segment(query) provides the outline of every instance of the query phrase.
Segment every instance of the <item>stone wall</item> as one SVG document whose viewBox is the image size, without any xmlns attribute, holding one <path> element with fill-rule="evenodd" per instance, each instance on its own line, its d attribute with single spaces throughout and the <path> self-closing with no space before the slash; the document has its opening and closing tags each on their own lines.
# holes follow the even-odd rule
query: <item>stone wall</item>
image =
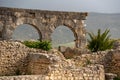
<svg viewBox="0 0 120 80">
<path fill-rule="evenodd" d="M 103 65 L 105 69 L 105 73 L 112 73 L 117 74 L 120 78 L 120 49 L 115 49 L 117 50 L 112 50 L 102 51 L 95 53 L 91 53 L 87 54 L 86 52 L 86 54 L 82 54 L 73 58 L 73 61 L 75 61 L 75 65 L 79 67 L 80 66 L 85 66 L 89 64 L 99 64 Z"/>
<path fill-rule="evenodd" d="M 20 71 L 19 75 L 20 74 L 26 74 L 26 69 L 28 64 L 26 63 L 28 63 L 28 59 L 27 57 L 29 53 L 33 53 L 40 52 L 44 53 L 46 52 L 38 49 L 30 49 L 25 46 L 19 42 L 9 41 L 0 41 L 0 73 L 1 77 L 3 75 L 7 75 L 5 76 L 10 75 L 14 75 L 18 72 Z"/>
<path fill-rule="evenodd" d="M 85 49 L 73 48 L 62 46 L 59 47 L 59 51 L 62 52 L 66 59 L 67 58 L 68 58 L 75 62 L 76 67 L 80 67 L 81 66 L 83 67 L 89 64 L 99 64 L 104 65 L 105 71 L 105 73 L 110 73 L 117 74 L 120 78 L 120 41 L 118 40 L 115 41 L 113 47 L 114 45 L 113 49 L 104 51 L 94 52 L 90 52 L 89 50 Z"/>
<path fill-rule="evenodd" d="M 94 52 L 90 52 L 90 51 L 86 49 L 82 50 L 84 49 L 75 48 L 71 48 L 62 46 L 59 48 L 59 52 L 60 50 L 64 55 L 66 58 L 69 58 L 76 63 L 74 64 L 79 67 L 81 66 L 85 66 L 89 64 L 99 64 L 104 65 L 105 69 L 105 72 L 108 73 L 112 73 L 117 74 L 120 78 L 120 41 L 116 41 L 115 40 L 113 49 L 104 51 Z"/>
<path fill-rule="evenodd" d="M 40 50 L 41 49 L 32 49 L 28 48 L 19 42 L 9 41 L 0 41 L 0 47 L 1 45 L 0 52 L 0 77 L 1 75 L 0 80 L 13 80 L 11 79 L 18 80 L 18 79 L 21 80 L 25 79 L 32 80 L 89 80 L 104 80 L 104 67 L 100 65 L 87 65 L 84 67 L 78 67 L 76 66 L 74 61 L 68 59 L 68 60 L 65 59 L 63 55 L 59 51 L 55 50 L 48 51 L 48 52 Z M 26 75 L 24 76 L 12 76 L 14 75 Z"/>
<path fill-rule="evenodd" d="M 0 80 L 105 80 L 105 78 L 104 74 L 105 76 L 103 66 L 99 65 L 95 65 L 97 66 L 89 66 L 85 68 L 77 69 L 62 69 L 52 70 L 49 74 L 45 75 L 32 75 L 18 76 L 6 76 L 0 77 Z"/>
<path fill-rule="evenodd" d="M 88 54 L 88 53 L 87 49 L 83 48 L 85 49 L 77 48 L 73 48 L 62 46 L 60 46 L 58 50 L 63 53 L 63 54 L 65 58 L 74 58 L 75 56 L 79 56 L 83 54 Z"/>
<path fill-rule="evenodd" d="M 108 72 L 116 74 L 120 77 L 120 49 L 118 50 L 110 51 L 108 54 L 109 58 L 108 56 L 108 61 L 107 61 L 105 65 L 104 63 L 105 67 L 105 71 Z M 110 53 L 110 57 L 109 55 Z"/>
</svg>

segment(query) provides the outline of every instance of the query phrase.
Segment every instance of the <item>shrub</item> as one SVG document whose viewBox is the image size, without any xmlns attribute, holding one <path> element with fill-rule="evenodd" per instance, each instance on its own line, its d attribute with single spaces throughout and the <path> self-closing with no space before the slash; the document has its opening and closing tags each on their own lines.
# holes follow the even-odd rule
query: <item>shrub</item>
<svg viewBox="0 0 120 80">
<path fill-rule="evenodd" d="M 39 47 L 40 49 L 47 50 L 47 51 L 51 49 L 52 47 L 51 48 L 51 43 L 48 41 L 42 41 L 41 43 L 40 41 Z"/>
<path fill-rule="evenodd" d="M 110 39 L 110 35 L 108 35 L 108 34 L 110 30 L 106 29 L 102 34 L 100 29 L 98 29 L 98 34 L 96 35 L 93 33 L 88 33 L 88 34 L 90 38 L 89 40 L 88 38 L 88 44 L 89 42 L 88 46 L 88 50 L 89 48 L 92 52 L 103 51 L 109 49 L 111 49 L 113 46 L 113 42 L 115 41 L 111 40 Z"/>
<path fill-rule="evenodd" d="M 42 49 L 47 51 L 51 49 L 52 47 L 51 48 L 51 43 L 48 41 L 41 41 L 43 42 L 37 41 L 24 41 L 23 44 L 24 44 L 28 47 L 33 48 Z"/>
</svg>

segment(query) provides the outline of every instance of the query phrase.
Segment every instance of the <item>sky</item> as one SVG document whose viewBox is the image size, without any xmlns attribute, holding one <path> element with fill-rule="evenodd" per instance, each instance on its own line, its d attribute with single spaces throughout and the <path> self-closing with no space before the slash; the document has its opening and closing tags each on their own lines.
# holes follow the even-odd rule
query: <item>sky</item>
<svg viewBox="0 0 120 80">
<path fill-rule="evenodd" d="M 93 12 L 108 13 L 120 13 L 120 0 L 0 0 L 0 6 L 4 7 L 8 7 L 23 8 L 35 9 L 46 10 L 62 11 L 82 12 Z"/>
</svg>

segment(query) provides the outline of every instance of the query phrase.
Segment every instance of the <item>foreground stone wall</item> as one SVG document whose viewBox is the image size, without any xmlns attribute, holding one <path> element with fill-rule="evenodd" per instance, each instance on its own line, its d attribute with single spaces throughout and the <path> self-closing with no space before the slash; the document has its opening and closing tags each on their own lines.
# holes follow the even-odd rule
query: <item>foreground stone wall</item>
<svg viewBox="0 0 120 80">
<path fill-rule="evenodd" d="M 0 77 L 0 79 L 5 80 L 105 80 L 104 71 L 103 66 L 99 65 L 95 65 L 97 66 L 90 66 L 86 68 L 76 69 L 61 69 L 53 70 L 47 75 L 32 75 L 18 76 L 6 76 Z"/>
<path fill-rule="evenodd" d="M 86 51 L 86 54 L 82 54 L 73 58 L 73 61 L 75 61 L 75 65 L 79 67 L 80 66 L 85 66 L 89 64 L 99 64 L 103 65 L 105 69 L 105 73 L 112 73 L 117 74 L 120 78 L 120 49 L 115 49 L 117 50 L 111 50 L 103 51 L 95 53 L 87 53 Z"/>
<path fill-rule="evenodd" d="M 52 71 L 53 75 L 53 79 L 54 77 L 55 76 L 59 76 L 60 78 L 58 79 L 65 80 L 105 80 L 105 77 L 104 70 L 103 66 L 99 65 L 90 65 L 92 66 L 83 67 L 76 69 L 68 69 L 70 68 L 60 70 L 58 69 L 54 71 Z"/>
<path fill-rule="evenodd" d="M 17 72 L 17 75 L 19 71 L 19 74 L 26 74 L 26 69 L 28 64 L 26 63 L 28 63 L 28 59 L 27 57 L 29 53 L 33 53 L 40 52 L 44 53 L 46 52 L 41 50 L 35 49 L 30 49 L 25 46 L 19 42 L 7 41 L 0 41 L 0 73 L 1 77 L 3 75 L 7 75 L 5 76 L 10 75 L 16 75 Z"/>
<path fill-rule="evenodd" d="M 21 80 L 25 79 L 32 80 L 89 80 L 104 80 L 104 67 L 100 65 L 88 65 L 85 67 L 77 67 L 74 62 L 75 61 L 67 60 L 66 60 L 62 54 L 56 50 L 53 50 L 48 52 L 37 49 L 32 49 L 28 48 L 19 42 L 9 41 L 0 41 L 0 47 L 1 45 L 0 52 L 0 77 L 1 75 L 0 80 Z M 25 76 L 12 76 L 14 75 L 27 75 Z"/>
<path fill-rule="evenodd" d="M 104 80 L 105 77 L 103 76 L 105 76 L 104 71 L 104 67 L 101 65 L 88 65 L 85 67 L 76 67 L 76 66 L 74 62 L 73 64 L 71 60 L 69 61 L 62 59 L 58 56 L 56 56 L 49 54 L 49 55 L 37 53 L 38 54 L 30 54 L 30 62 L 28 68 L 32 75 L 33 74 L 42 74 L 47 75 L 48 80 L 52 79 L 53 80 Z"/>
<path fill-rule="evenodd" d="M 120 77 L 120 49 L 118 50 L 110 51 L 108 54 L 109 58 L 108 56 L 108 61 L 107 61 L 105 65 L 104 63 L 105 67 L 105 71 L 108 72 L 116 74 Z M 110 53 L 110 57 L 109 55 Z"/>
<path fill-rule="evenodd" d="M 81 66 L 85 66 L 89 64 L 99 64 L 104 65 L 105 69 L 105 72 L 108 73 L 112 73 L 117 74 L 120 78 L 120 41 L 116 41 L 115 40 L 113 49 L 104 51 L 94 52 L 90 52 L 90 51 L 86 49 L 82 50 L 84 49 L 72 48 L 70 48 L 62 46 L 59 48 L 59 51 L 61 51 L 67 59 L 68 58 L 72 59 L 72 61 L 74 61 L 76 66 L 80 67 Z"/>
</svg>

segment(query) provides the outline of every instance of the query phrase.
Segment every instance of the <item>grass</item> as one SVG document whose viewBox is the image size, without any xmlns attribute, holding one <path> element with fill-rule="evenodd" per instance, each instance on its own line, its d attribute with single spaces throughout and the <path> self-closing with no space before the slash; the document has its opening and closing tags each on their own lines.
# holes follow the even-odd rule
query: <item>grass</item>
<svg viewBox="0 0 120 80">
<path fill-rule="evenodd" d="M 63 46 L 70 47 L 74 47 L 75 45 L 75 43 L 73 42 L 68 42 L 70 43 L 60 44 L 56 44 L 52 45 L 52 47 L 56 47 Z"/>
</svg>

